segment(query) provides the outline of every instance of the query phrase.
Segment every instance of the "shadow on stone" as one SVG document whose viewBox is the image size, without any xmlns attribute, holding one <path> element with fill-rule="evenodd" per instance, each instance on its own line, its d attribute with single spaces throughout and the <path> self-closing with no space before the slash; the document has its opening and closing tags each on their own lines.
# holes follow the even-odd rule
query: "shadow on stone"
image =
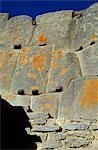
<svg viewBox="0 0 98 150">
<path fill-rule="evenodd" d="M 35 142 L 41 142 L 41 141 L 40 137 L 39 137 L 35 135 L 31 135 L 27 134 L 26 130 L 24 129 L 27 127 L 32 128 L 30 123 L 29 120 L 29 119 L 24 110 L 23 107 L 19 106 L 15 107 L 11 105 L 5 100 L 1 98 L 0 97 L 1 114 L 1 148 L 2 150 L 7 149 L 5 150 L 10 149 L 25 149 L 30 150 L 28 149 L 36 150 L 37 148 L 37 144 L 36 146 Z"/>
</svg>

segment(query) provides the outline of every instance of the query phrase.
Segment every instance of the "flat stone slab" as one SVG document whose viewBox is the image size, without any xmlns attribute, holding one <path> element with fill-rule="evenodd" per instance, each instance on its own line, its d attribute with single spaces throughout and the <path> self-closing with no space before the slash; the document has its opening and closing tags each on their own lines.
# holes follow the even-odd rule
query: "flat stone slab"
<svg viewBox="0 0 98 150">
<path fill-rule="evenodd" d="M 86 124 L 82 124 L 78 123 L 80 124 L 76 123 L 72 123 L 64 125 L 61 127 L 65 130 L 87 130 L 89 127 L 90 126 Z"/>
<path fill-rule="evenodd" d="M 42 150 L 47 149 L 51 149 L 61 147 L 64 145 L 59 141 L 48 141 L 46 142 L 41 145 L 41 149 L 44 149 Z"/>
<path fill-rule="evenodd" d="M 47 76 L 50 63 L 51 57 L 50 53 L 51 49 L 49 46 L 46 46 L 42 48 L 40 47 L 27 47 L 23 48 L 20 54 L 14 74 L 13 79 L 11 90 L 11 93 L 16 94 L 17 94 L 20 89 L 24 90 L 24 93 L 28 95 L 33 95 L 32 93 L 37 90 L 38 92 L 38 94 L 43 93 L 45 93 L 46 89 L 48 76 Z"/>
<path fill-rule="evenodd" d="M 67 89 L 69 85 L 71 80 L 75 78 L 79 78 L 77 77 L 81 76 L 81 71 L 80 69 L 77 55 L 76 55 L 73 53 L 67 52 L 66 54 L 65 49 L 59 49 L 57 50 L 52 50 L 51 55 L 51 62 L 48 74 L 48 77 L 47 90 L 45 91 L 50 92 L 55 92 L 56 90 L 57 89 L 62 88 L 61 92 L 62 91 L 66 91 L 66 89 Z"/>
<path fill-rule="evenodd" d="M 45 120 L 49 118 L 49 114 L 44 112 L 39 112 L 41 111 L 37 112 L 31 112 L 27 113 L 28 116 L 30 120 L 32 120 L 35 119 L 33 120 L 37 119 L 41 119 Z"/>
<path fill-rule="evenodd" d="M 58 108 L 59 98 L 59 94 L 55 93 L 45 93 L 47 94 L 43 94 L 38 96 L 32 96 L 31 101 L 31 107 L 30 105 L 31 110 L 33 110 L 35 112 L 44 112 L 42 113 L 46 112 L 50 114 L 50 116 L 56 118 L 58 113 Z"/>
<path fill-rule="evenodd" d="M 66 92 L 62 92 L 61 99 L 60 97 L 59 110 L 58 117 L 61 118 L 71 119 L 75 118 L 89 119 L 97 119 L 98 117 L 98 78 L 93 78 L 89 77 L 91 78 L 80 78 L 72 81 L 69 86 L 68 90 Z"/>
<path fill-rule="evenodd" d="M 51 132 L 59 130 L 61 128 L 57 125 L 48 126 L 42 125 L 34 125 L 32 129 L 32 131 L 37 132 Z"/>
<path fill-rule="evenodd" d="M 82 75 L 85 76 L 97 76 L 98 74 L 98 45 L 96 42 L 96 44 L 88 46 L 88 47 L 83 49 L 83 50 L 77 52 L 77 53 L 79 60 L 81 68 Z"/>
</svg>

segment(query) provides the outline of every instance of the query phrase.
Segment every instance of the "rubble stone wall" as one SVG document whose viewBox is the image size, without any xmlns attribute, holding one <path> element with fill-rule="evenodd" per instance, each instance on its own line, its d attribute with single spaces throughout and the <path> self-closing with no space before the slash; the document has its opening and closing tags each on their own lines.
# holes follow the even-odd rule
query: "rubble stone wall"
<svg viewBox="0 0 98 150">
<path fill-rule="evenodd" d="M 0 95 L 5 99 L 11 104 L 15 106 L 22 106 L 26 112 L 29 118 L 29 120 L 32 126 L 32 129 L 26 128 L 28 134 L 35 135 L 35 134 L 41 137 L 42 142 L 37 142 L 38 149 L 42 150 L 46 149 L 63 150 L 71 150 L 75 149 L 84 150 L 98 150 L 98 3 L 97 3 L 82 11 L 61 11 L 53 12 L 37 16 L 35 21 L 30 16 L 23 15 L 9 18 L 7 13 L 0 13 Z"/>
</svg>

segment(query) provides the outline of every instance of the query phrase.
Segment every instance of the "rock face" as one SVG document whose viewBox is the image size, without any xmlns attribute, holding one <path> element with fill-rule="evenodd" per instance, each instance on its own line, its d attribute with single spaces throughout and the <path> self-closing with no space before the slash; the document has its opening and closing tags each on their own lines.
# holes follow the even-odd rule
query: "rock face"
<svg viewBox="0 0 98 150">
<path fill-rule="evenodd" d="M 9 19 L 7 13 L 0 13 L 0 83 L 0 95 L 5 99 L 11 104 L 15 106 L 22 106 L 26 112 L 29 118 L 32 127 L 32 131 L 26 130 L 31 134 L 35 134 L 40 135 L 42 140 L 42 144 L 38 142 L 38 149 L 71 150 L 75 148 L 86 150 L 91 149 L 98 150 L 98 79 L 98 3 L 97 3 L 82 11 L 63 11 L 53 12 L 37 16 L 34 22 L 31 17 L 25 15 L 13 17 L 14 18 Z"/>
</svg>

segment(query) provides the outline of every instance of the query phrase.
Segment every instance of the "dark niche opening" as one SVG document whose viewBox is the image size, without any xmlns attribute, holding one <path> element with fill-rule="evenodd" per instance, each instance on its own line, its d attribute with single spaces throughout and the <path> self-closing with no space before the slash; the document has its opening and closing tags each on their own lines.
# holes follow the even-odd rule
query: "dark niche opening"
<svg viewBox="0 0 98 150">
<path fill-rule="evenodd" d="M 63 90 L 62 86 L 56 88 L 56 92 L 62 92 Z"/>
<path fill-rule="evenodd" d="M 39 44 L 39 46 L 46 46 L 46 43 L 42 43 L 44 44 Z"/>
<path fill-rule="evenodd" d="M 37 90 L 32 90 L 32 95 L 39 95 L 39 91 Z"/>
<path fill-rule="evenodd" d="M 23 89 L 19 89 L 18 92 L 19 95 L 25 95 L 24 90 Z"/>
<path fill-rule="evenodd" d="M 95 41 L 93 41 L 89 44 L 91 45 L 95 44 Z"/>
<path fill-rule="evenodd" d="M 14 49 L 21 49 L 21 44 L 17 44 L 19 45 L 14 45 Z"/>
</svg>

